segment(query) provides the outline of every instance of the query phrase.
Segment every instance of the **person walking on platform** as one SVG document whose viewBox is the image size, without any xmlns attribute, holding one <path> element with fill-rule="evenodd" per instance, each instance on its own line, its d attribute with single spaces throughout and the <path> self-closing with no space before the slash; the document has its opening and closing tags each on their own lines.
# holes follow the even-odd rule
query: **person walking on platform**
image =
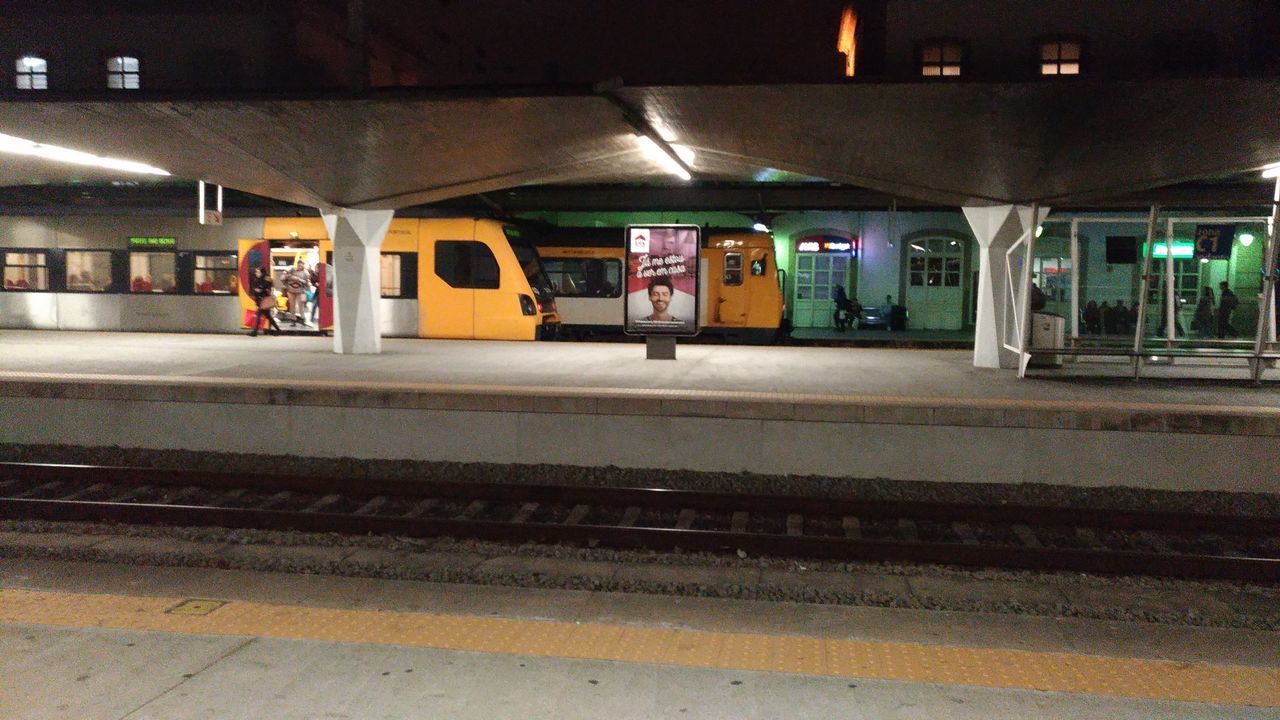
<svg viewBox="0 0 1280 720">
<path fill-rule="evenodd" d="M 1238 300 L 1236 296 L 1229 288 L 1228 282 L 1224 281 L 1219 283 L 1220 289 L 1220 299 L 1217 311 L 1217 333 L 1219 338 L 1233 337 L 1237 335 L 1236 329 L 1231 325 L 1231 314 L 1238 305 Z"/>
<path fill-rule="evenodd" d="M 1215 334 L 1215 299 L 1212 289 L 1206 286 L 1202 290 L 1192 322 L 1192 328 L 1198 337 L 1205 338 L 1212 338 Z"/>
<path fill-rule="evenodd" d="M 281 334 L 281 329 L 275 320 L 274 313 L 276 298 L 274 283 L 269 272 L 261 266 L 254 270 L 250 285 L 250 294 L 258 309 L 254 321 L 250 336 L 255 338 L 265 318 L 269 324 L 269 329 L 274 329 L 276 335 Z"/>
<path fill-rule="evenodd" d="M 843 332 L 854 323 L 853 308 L 853 304 L 850 300 L 843 286 L 837 283 L 836 288 L 834 319 L 836 331 Z"/>
</svg>

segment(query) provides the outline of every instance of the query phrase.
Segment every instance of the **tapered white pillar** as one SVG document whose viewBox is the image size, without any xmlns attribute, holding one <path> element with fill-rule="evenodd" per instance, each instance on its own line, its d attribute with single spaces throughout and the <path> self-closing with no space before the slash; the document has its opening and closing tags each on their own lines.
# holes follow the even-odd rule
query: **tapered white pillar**
<svg viewBox="0 0 1280 720">
<path fill-rule="evenodd" d="M 1005 323 L 1006 313 L 1012 312 L 1015 296 L 1011 294 L 1006 257 L 1009 250 L 1026 231 L 1026 224 L 1031 222 L 1029 206 L 1002 205 L 989 207 L 965 207 L 963 211 L 979 245 L 979 270 L 974 349 L 974 367 L 1018 369 L 1019 353 L 1009 349 L 1007 345 L 1017 346 L 1017 337 L 1006 337 L 1012 323 Z M 1015 286 L 1020 286 L 1022 278 L 1013 278 Z M 1048 211 L 1042 208 L 1039 214 L 1042 218 Z"/>
<path fill-rule="evenodd" d="M 380 249 L 394 214 L 393 210 L 355 210 L 339 208 L 320 212 L 329 237 L 333 242 L 333 263 L 335 288 L 334 307 L 334 352 L 341 354 L 376 354 L 381 352 L 380 286 Z"/>
</svg>

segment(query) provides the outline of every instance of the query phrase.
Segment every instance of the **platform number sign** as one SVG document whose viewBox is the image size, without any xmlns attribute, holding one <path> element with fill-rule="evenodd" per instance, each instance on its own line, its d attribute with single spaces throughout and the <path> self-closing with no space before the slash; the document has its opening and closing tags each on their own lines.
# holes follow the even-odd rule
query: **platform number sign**
<svg viewBox="0 0 1280 720">
<path fill-rule="evenodd" d="M 1197 225 L 1195 230 L 1194 257 L 1206 259 L 1230 259 L 1236 229 L 1234 225 Z"/>
<path fill-rule="evenodd" d="M 691 225 L 635 225 L 626 227 L 626 292 L 624 296 L 624 329 L 628 334 L 683 336 L 695 335 L 699 330 L 700 289 L 699 285 L 700 227 Z"/>
</svg>

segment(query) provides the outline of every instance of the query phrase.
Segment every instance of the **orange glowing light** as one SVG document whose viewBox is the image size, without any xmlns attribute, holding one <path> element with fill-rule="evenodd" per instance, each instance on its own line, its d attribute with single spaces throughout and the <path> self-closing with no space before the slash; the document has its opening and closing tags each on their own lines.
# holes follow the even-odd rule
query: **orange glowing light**
<svg viewBox="0 0 1280 720">
<path fill-rule="evenodd" d="M 837 45 L 837 50 L 846 55 L 846 62 L 845 73 L 846 77 L 853 77 L 855 73 L 856 51 L 856 39 L 857 17 L 852 4 L 845 6 L 842 14 Z"/>
</svg>

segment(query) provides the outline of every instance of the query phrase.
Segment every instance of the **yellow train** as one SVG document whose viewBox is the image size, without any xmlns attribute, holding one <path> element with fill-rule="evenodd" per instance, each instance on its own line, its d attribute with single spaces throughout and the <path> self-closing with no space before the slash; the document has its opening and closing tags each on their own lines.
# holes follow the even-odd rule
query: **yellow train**
<svg viewBox="0 0 1280 720">
<path fill-rule="evenodd" d="M 550 339 L 560 323 L 552 287 L 531 237 L 532 229 L 487 219 L 426 219 L 394 218 L 381 248 L 382 333 L 386 335 L 447 338 L 519 340 Z M 284 274 L 298 261 L 317 269 L 315 330 L 322 332 L 332 329 L 332 280 L 330 276 L 332 244 L 320 218 L 265 218 L 261 237 L 239 240 L 238 294 L 246 328 L 251 326 L 255 303 L 248 293 L 250 275 L 255 267 L 271 267 L 279 289 Z"/>
<path fill-rule="evenodd" d="M 744 230 L 711 230 L 703 232 L 700 275 L 702 335 L 719 336 L 742 342 L 769 343 L 776 341 L 784 334 L 783 271 L 777 266 L 772 235 Z M 537 246 L 555 295 L 561 322 L 561 335 L 570 338 L 622 333 L 623 299 L 624 228 L 551 228 L 537 236 Z"/>
</svg>

